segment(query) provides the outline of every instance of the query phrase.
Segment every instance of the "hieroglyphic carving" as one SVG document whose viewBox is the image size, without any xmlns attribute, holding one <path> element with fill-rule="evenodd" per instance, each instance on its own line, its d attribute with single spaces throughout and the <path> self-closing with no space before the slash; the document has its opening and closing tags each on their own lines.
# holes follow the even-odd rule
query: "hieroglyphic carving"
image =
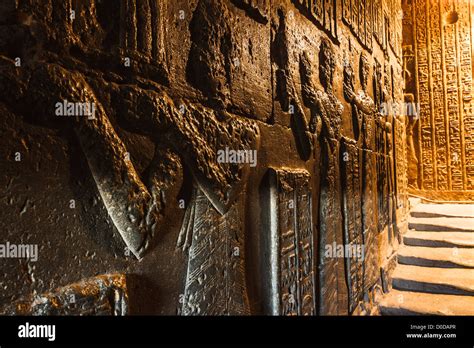
<svg viewBox="0 0 474 348">
<path fill-rule="evenodd" d="M 400 212 L 396 214 L 397 220 L 406 221 L 406 217 L 408 213 L 408 192 L 409 166 L 409 161 L 414 161 L 416 169 L 417 162 L 416 153 L 414 157 L 410 157 L 409 150 L 410 143 L 408 140 L 410 123 L 409 122 L 415 118 L 412 117 L 405 117 L 405 119 L 398 118 L 394 118 L 394 157 L 395 163 L 394 170 L 395 168 L 396 198 L 396 208 Z M 413 141 L 411 141 L 411 145 L 413 145 Z M 415 181 L 417 176 L 415 174 Z M 398 219 L 399 216 L 402 219 Z"/>
<path fill-rule="evenodd" d="M 272 294 L 276 299 L 271 310 L 273 314 L 284 315 L 316 315 L 316 302 L 314 244 L 314 235 L 313 231 L 310 175 L 306 170 L 270 169 L 270 211 L 268 215 L 272 245 L 269 245 L 270 253 L 276 253 L 270 257 L 276 265 L 271 266 L 274 271 L 271 277 L 271 286 L 276 293 Z"/>
<path fill-rule="evenodd" d="M 342 181 L 343 208 L 344 230 L 344 244 L 347 249 L 352 251 L 361 249 L 364 244 L 361 217 L 362 209 L 361 205 L 362 199 L 361 194 L 362 190 L 360 160 L 360 153 L 358 148 L 352 143 L 343 140 L 341 148 L 342 160 Z M 345 255 L 346 269 L 349 291 L 349 311 L 352 312 L 363 297 L 364 291 L 364 259 L 361 255 L 356 254 L 352 255 Z"/>
<path fill-rule="evenodd" d="M 376 124 L 375 138 L 376 148 L 377 156 L 376 154 L 377 199 L 378 223 L 378 230 L 382 232 L 389 222 L 389 208 L 388 204 L 389 192 L 389 175 L 388 160 L 386 155 L 387 151 L 386 145 L 387 147 L 386 125 L 382 117 L 377 117 L 375 124 Z"/>
<path fill-rule="evenodd" d="M 450 155 L 449 162 L 450 166 L 451 186 L 453 190 L 463 190 L 462 165 L 461 155 L 462 153 L 462 141 L 461 118 L 459 107 L 458 76 L 457 65 L 456 32 L 456 25 L 449 24 L 443 26 L 444 48 L 444 65 L 446 80 L 446 86 L 445 91 L 447 103 L 447 115 L 449 122 L 449 137 Z M 449 1 L 444 1 L 442 4 L 443 12 L 447 14 L 454 10 L 454 3 Z"/>
<path fill-rule="evenodd" d="M 472 190 L 472 158 L 474 157 L 472 107 L 472 34 L 469 16 L 471 1 L 445 0 L 441 1 L 417 0 L 412 3 L 403 2 L 404 11 L 411 14 L 414 7 L 411 25 L 415 30 L 413 37 L 415 46 L 417 92 L 415 98 L 419 103 L 420 117 L 418 129 L 419 133 L 415 137 L 420 146 L 420 189 L 438 192 L 446 197 L 446 192 L 464 191 L 469 186 Z M 406 44 L 411 45 L 412 40 L 408 37 Z"/>
<path fill-rule="evenodd" d="M 417 115 L 407 115 L 405 121 L 406 125 L 407 151 L 407 177 L 408 183 L 406 184 L 415 189 L 419 188 L 418 181 L 418 167 L 419 161 L 416 150 L 415 145 L 415 126 L 417 125 L 418 117 Z M 405 101 L 407 104 L 412 106 L 414 111 L 414 98 L 413 94 L 405 94 Z M 398 146 L 397 149 L 398 152 Z"/>
<path fill-rule="evenodd" d="M 309 173 L 302 175 L 295 175 L 296 199 L 296 207 L 297 211 L 296 220 L 296 230 L 299 232 L 298 259 L 300 270 L 299 274 L 301 310 L 302 315 L 316 315 L 316 291 L 314 249 L 314 234 L 313 229 L 311 183 Z"/>
<path fill-rule="evenodd" d="M 166 1 L 161 1 L 145 0 L 137 2 L 132 0 L 125 0 L 120 2 L 120 20 L 119 45 L 122 50 L 124 56 L 134 57 L 138 55 L 140 60 L 146 60 L 150 63 L 157 65 L 166 75 L 167 69 L 165 47 L 165 22 Z"/>
<path fill-rule="evenodd" d="M 326 32 L 332 39 L 337 41 L 337 18 L 336 14 L 337 8 L 337 0 L 292 0 L 295 5 L 304 15 L 317 24 L 326 31 Z"/>
<path fill-rule="evenodd" d="M 470 31 L 469 24 L 472 23 L 472 0 L 470 1 L 457 1 L 459 19 L 460 25 L 457 27 L 458 31 L 457 36 L 459 51 L 458 55 L 459 59 L 459 79 L 461 98 L 461 107 L 464 144 L 463 148 L 464 152 L 463 164 L 464 172 L 464 190 L 474 190 L 474 129 L 473 76 L 473 67 L 472 63 L 473 55 L 473 36 L 474 30 Z M 471 8 L 471 16 L 468 15 Z"/>
<path fill-rule="evenodd" d="M 429 69 L 428 58 L 429 52 L 427 46 L 427 23 L 426 2 L 418 0 L 415 5 L 415 17 L 417 18 L 416 33 L 417 56 L 418 86 L 418 99 L 420 106 L 420 136 L 422 160 L 421 166 L 422 176 L 422 187 L 429 190 L 435 188 L 434 183 L 433 151 L 434 147 L 432 135 L 431 114 L 429 95 L 429 87 L 428 83 L 429 77 Z"/>
<path fill-rule="evenodd" d="M 365 49 L 366 48 L 370 53 L 372 50 L 372 39 L 374 28 L 374 0 L 342 0 L 342 11 L 344 23 L 350 27 L 353 33 Z"/>
<path fill-rule="evenodd" d="M 374 0 L 366 0 L 366 24 L 365 22 L 366 27 L 365 34 L 366 32 L 365 38 L 365 42 L 367 47 L 369 51 L 372 51 L 373 45 L 374 22 Z"/>
<path fill-rule="evenodd" d="M 385 21 L 386 19 L 385 28 L 387 33 L 386 38 L 387 43 L 387 47 L 389 47 L 394 51 L 396 37 L 395 32 L 395 28 L 393 24 L 395 18 L 395 14 L 394 12 L 395 8 L 395 4 L 393 4 L 397 1 L 390 0 L 385 2 Z"/>
<path fill-rule="evenodd" d="M 386 204 L 386 208 L 388 212 L 389 234 L 389 240 L 392 244 L 392 246 L 396 247 L 398 229 L 397 231 L 395 222 L 396 214 L 396 185 L 397 181 L 394 175 L 395 173 L 394 145 L 393 141 L 394 123 L 393 119 L 392 122 L 385 122 L 386 151 L 385 155 L 387 168 L 387 191 Z"/>
<path fill-rule="evenodd" d="M 249 307 L 246 292 L 244 264 L 245 257 L 244 240 L 244 226 L 242 209 L 243 195 L 233 205 L 226 214 L 222 215 L 215 209 L 207 197 L 200 189 L 196 188 L 193 197 L 193 202 L 187 207 L 193 211 L 184 222 L 186 232 L 191 234 L 186 237 L 189 248 L 188 255 L 189 255 L 185 287 L 182 299 L 182 307 L 178 313 L 185 315 L 212 315 L 249 314 Z"/>
<path fill-rule="evenodd" d="M 382 68 L 380 62 L 376 59 L 374 59 L 373 72 L 372 80 L 373 82 L 373 93 L 375 106 L 377 110 L 381 110 L 381 107 L 384 100 L 382 84 Z"/>
<path fill-rule="evenodd" d="M 363 172 L 362 187 L 362 223 L 364 240 L 365 252 L 364 277 L 364 285 L 366 290 L 375 283 L 379 276 L 378 251 L 377 241 L 378 229 L 377 223 L 376 194 L 376 154 L 372 151 L 363 148 L 362 153 Z"/>
<path fill-rule="evenodd" d="M 402 44 L 401 37 L 402 33 L 402 29 L 401 20 L 400 20 L 403 16 L 401 1 L 394 1 L 392 0 L 388 2 L 390 9 L 390 15 L 392 32 L 391 35 L 391 42 L 390 42 L 392 50 L 397 58 L 402 58 L 402 50 L 401 48 Z"/>
<path fill-rule="evenodd" d="M 383 49 L 387 48 L 383 46 L 384 42 L 384 28 L 383 11 L 382 0 L 373 0 L 373 29 L 374 37 L 376 41 L 382 48 Z"/>
<path fill-rule="evenodd" d="M 338 193 L 338 186 L 339 174 L 338 170 L 339 156 L 339 142 L 335 140 L 324 138 L 321 145 L 322 149 L 322 168 L 319 210 L 319 229 L 320 233 L 319 246 L 319 279 L 323 285 L 320 291 L 320 315 L 334 315 L 344 313 L 345 305 L 340 301 L 341 293 L 343 294 L 345 290 L 340 283 L 340 278 L 344 278 L 344 264 L 343 260 L 333 256 L 327 257 L 325 255 L 326 246 L 331 245 L 342 245 L 343 242 L 341 220 L 342 220 L 340 199 Z"/>
<path fill-rule="evenodd" d="M 434 129 L 435 142 L 436 146 L 434 150 L 436 161 L 436 167 L 435 184 L 439 189 L 448 190 L 447 148 L 446 147 L 448 134 L 445 126 L 444 109 L 443 92 L 442 51 L 441 44 L 440 21 L 440 14 L 438 9 L 434 5 L 429 13 L 429 20 L 431 24 L 430 37 L 430 72 L 431 76 L 430 81 L 432 116 Z"/>
</svg>

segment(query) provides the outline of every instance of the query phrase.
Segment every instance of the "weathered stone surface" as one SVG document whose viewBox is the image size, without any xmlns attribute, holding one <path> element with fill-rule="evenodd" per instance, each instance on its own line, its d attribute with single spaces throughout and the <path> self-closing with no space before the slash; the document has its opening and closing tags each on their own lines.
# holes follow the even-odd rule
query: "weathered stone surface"
<svg viewBox="0 0 474 348">
<path fill-rule="evenodd" d="M 399 3 L 393 0 L 355 1 L 238 0 L 160 1 L 153 0 L 5 1 L 0 6 L 0 114 L 1 210 L 1 238 L 12 243 L 30 243 L 38 246 L 39 259 L 6 259 L 0 277 L 0 304 L 4 306 L 35 293 L 54 294 L 53 289 L 101 274 L 115 272 L 137 277 L 130 292 L 130 314 L 174 314 L 193 315 L 274 314 L 297 315 L 371 313 L 385 258 L 391 251 L 380 240 L 396 237 L 395 227 L 403 230 L 403 213 L 406 208 L 406 122 L 394 121 L 395 115 L 380 115 L 381 103 L 402 100 Z M 56 104 L 65 102 L 94 104 L 94 115 L 58 116 Z M 325 252 L 331 246 L 365 246 L 364 262 Z M 91 303 L 86 313 L 105 313 L 102 299 Z M 293 199 L 295 208 L 286 207 Z"/>
<path fill-rule="evenodd" d="M 385 295 L 380 304 L 381 313 L 385 315 L 411 315 L 415 314 L 436 315 L 466 315 L 472 312 L 469 306 L 474 298 L 472 285 L 474 262 L 474 233 L 469 231 L 457 232 L 431 232 L 423 230 L 424 225 L 415 225 L 416 230 L 412 230 L 404 235 L 404 244 L 400 248 L 397 255 L 398 265 L 393 274 L 393 289 Z M 444 214 L 449 213 L 453 214 L 453 206 L 447 205 L 418 203 L 412 199 L 411 203 L 412 211 L 409 221 L 421 219 L 413 216 L 424 212 L 430 217 L 423 217 L 424 220 L 439 220 Z M 458 216 L 470 210 L 470 205 L 460 205 Z M 464 220 L 468 224 L 470 218 L 444 217 L 443 220 Z M 386 293 L 390 289 L 386 288 Z"/>
<path fill-rule="evenodd" d="M 456 247 L 460 248 L 467 247 L 474 247 L 474 234 L 470 233 L 458 232 L 437 232 L 415 231 L 408 231 L 404 236 L 403 240 L 405 245 L 418 246 L 441 247 Z"/>
<path fill-rule="evenodd" d="M 184 315 L 239 315 L 250 314 L 245 281 L 245 254 L 243 212 L 242 198 L 236 201 L 227 213 L 223 215 L 216 211 L 209 200 L 201 190 L 196 189 L 189 207 L 192 211 L 189 216 L 189 220 L 183 221 L 187 226 L 183 226 L 183 232 L 188 234 L 184 242 L 185 248 L 188 252 L 188 261 L 185 288 L 180 300 L 182 307 L 178 312 Z"/>
<path fill-rule="evenodd" d="M 474 315 L 474 297 L 455 295 L 431 294 L 427 293 L 398 291 L 393 290 L 380 302 L 380 308 L 382 315 L 465 315 L 470 316 Z"/>
<path fill-rule="evenodd" d="M 267 192 L 269 203 L 266 214 L 267 224 L 271 229 L 265 244 L 265 253 L 268 258 L 265 263 L 269 280 L 268 307 L 269 314 L 280 315 L 316 315 L 316 300 L 315 245 L 316 234 L 314 230 L 312 215 L 312 200 L 310 176 L 308 172 L 303 170 L 275 170 L 271 169 L 269 173 Z"/>
<path fill-rule="evenodd" d="M 401 264 L 409 264 L 429 267 L 452 268 L 474 268 L 474 249 L 466 248 L 457 249 L 453 248 L 437 247 L 437 248 L 417 246 L 404 246 L 400 248 L 398 255 L 398 262 Z"/>
<path fill-rule="evenodd" d="M 451 218 L 445 217 L 425 218 L 411 217 L 409 221 L 409 229 L 415 229 L 421 231 L 437 231 L 470 232 L 474 232 L 474 218 Z"/>
<path fill-rule="evenodd" d="M 88 279 L 56 289 L 54 292 L 39 295 L 35 295 L 32 299 L 25 299 L 19 300 L 1 310 L 1 315 L 112 315 L 127 315 L 129 311 L 128 294 L 126 276 L 119 274 L 114 274 L 110 275 L 102 275 Z"/>
<path fill-rule="evenodd" d="M 413 217 L 447 217 L 470 218 L 474 218 L 474 204 L 431 204 L 421 203 L 410 209 L 410 215 Z"/>
<path fill-rule="evenodd" d="M 344 234 L 344 245 L 349 248 L 354 255 L 345 255 L 346 269 L 346 276 L 348 280 L 349 294 L 349 310 L 352 312 L 363 297 L 365 288 L 364 279 L 364 269 L 365 255 L 357 253 L 358 248 L 366 247 L 363 234 L 362 213 L 362 199 L 361 195 L 362 189 L 360 159 L 360 153 L 358 148 L 352 144 L 343 142 L 341 147 L 342 157 L 342 182 Z"/>
<path fill-rule="evenodd" d="M 411 114 L 410 129 L 408 139 L 411 150 L 410 159 L 417 158 L 417 163 L 409 163 L 410 173 L 416 172 L 416 180 L 411 179 L 410 186 L 413 193 L 424 195 L 427 190 L 430 194 L 430 198 L 438 200 L 472 200 L 474 187 L 473 114 L 473 86 L 472 81 L 473 71 L 472 56 L 473 35 L 471 24 L 472 1 L 462 1 L 456 6 L 454 2 L 446 0 L 435 2 L 423 0 L 403 3 L 404 17 L 403 24 L 406 34 L 403 39 L 403 47 L 409 100 L 416 102 L 420 113 Z"/>
<path fill-rule="evenodd" d="M 474 275 L 474 269 L 456 269 L 428 267 L 421 267 L 410 265 L 398 265 L 393 275 L 393 287 L 400 290 L 417 291 L 434 293 L 468 295 L 472 296 L 474 293 L 474 285 L 472 282 Z"/>
</svg>

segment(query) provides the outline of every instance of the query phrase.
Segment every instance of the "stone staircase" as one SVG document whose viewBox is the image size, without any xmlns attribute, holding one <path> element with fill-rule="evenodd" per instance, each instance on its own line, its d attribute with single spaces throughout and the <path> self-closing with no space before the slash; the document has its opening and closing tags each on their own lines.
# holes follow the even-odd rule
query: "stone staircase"
<svg viewBox="0 0 474 348">
<path fill-rule="evenodd" d="M 392 290 L 384 296 L 379 305 L 381 315 L 474 315 L 474 205 L 466 204 L 431 204 L 417 203 L 411 210 L 409 221 L 409 230 L 404 236 L 398 254 L 398 264 L 392 276 Z"/>
</svg>

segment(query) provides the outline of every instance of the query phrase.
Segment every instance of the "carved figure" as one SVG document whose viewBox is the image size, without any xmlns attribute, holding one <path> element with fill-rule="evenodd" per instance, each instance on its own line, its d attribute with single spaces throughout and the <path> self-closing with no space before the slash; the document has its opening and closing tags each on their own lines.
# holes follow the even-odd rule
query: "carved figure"
<svg viewBox="0 0 474 348">
<path fill-rule="evenodd" d="M 356 125 L 354 132 L 357 136 L 357 130 L 359 126 L 361 130 L 361 137 L 357 139 L 359 146 L 363 148 L 362 155 L 362 218 L 363 238 L 366 254 L 364 284 L 366 290 L 375 282 L 378 277 L 378 270 L 376 240 L 377 229 L 376 222 L 376 212 L 374 211 L 376 187 L 375 178 L 376 173 L 375 162 L 375 118 L 376 110 L 374 101 L 367 92 L 367 86 L 369 71 L 369 64 L 367 56 L 362 53 L 360 57 L 359 66 L 359 77 L 362 90 L 357 93 L 354 90 L 352 69 L 350 65 L 346 65 L 344 69 L 344 92 L 345 98 L 352 104 L 352 112 L 355 122 L 352 123 Z"/>
<path fill-rule="evenodd" d="M 301 57 L 300 68 L 302 75 L 303 96 L 305 103 L 311 110 L 310 131 L 316 134 L 321 146 L 321 175 L 319 209 L 319 273 L 321 286 L 320 299 L 320 314 L 333 314 L 342 313 L 347 310 L 343 302 L 347 300 L 347 289 L 340 283 L 344 281 L 344 269 L 343 260 L 325 257 L 325 246 L 335 243 L 342 245 L 343 241 L 341 219 L 341 205 L 338 193 L 339 173 L 339 144 L 341 137 L 340 131 L 342 118 L 343 106 L 334 94 L 333 87 L 333 79 L 335 64 L 334 52 L 329 41 L 322 39 L 319 50 L 319 78 L 324 90 L 317 88 L 312 78 L 312 70 L 307 55 L 303 54 Z"/>
</svg>

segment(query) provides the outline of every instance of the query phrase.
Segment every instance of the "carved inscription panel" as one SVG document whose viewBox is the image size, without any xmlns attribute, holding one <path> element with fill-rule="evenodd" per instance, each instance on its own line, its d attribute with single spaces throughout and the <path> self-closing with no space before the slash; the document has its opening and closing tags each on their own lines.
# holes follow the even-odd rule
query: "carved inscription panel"
<svg viewBox="0 0 474 348">
<path fill-rule="evenodd" d="M 416 93 L 415 98 L 420 110 L 419 120 L 414 129 L 413 134 L 415 149 L 419 154 L 418 179 L 416 184 L 420 190 L 431 191 L 439 191 L 442 197 L 449 198 L 450 192 L 454 193 L 466 190 L 474 190 L 474 117 L 472 101 L 473 96 L 472 53 L 473 40 L 471 24 L 472 18 L 472 0 L 443 0 L 439 1 L 417 0 L 412 2 L 404 2 L 405 24 L 408 33 L 404 43 L 407 54 L 414 53 L 416 66 L 410 73 L 416 77 Z M 408 30 L 415 27 L 414 31 Z"/>
<path fill-rule="evenodd" d="M 270 257 L 276 267 L 272 272 L 271 281 L 273 291 L 274 303 L 272 310 L 273 314 L 286 315 L 316 315 L 316 298 L 314 232 L 313 228 L 311 196 L 311 182 L 309 173 L 303 170 L 270 169 L 270 180 L 269 188 L 270 210 L 266 218 L 271 220 L 269 224 L 271 237 L 268 246 Z"/>
</svg>

